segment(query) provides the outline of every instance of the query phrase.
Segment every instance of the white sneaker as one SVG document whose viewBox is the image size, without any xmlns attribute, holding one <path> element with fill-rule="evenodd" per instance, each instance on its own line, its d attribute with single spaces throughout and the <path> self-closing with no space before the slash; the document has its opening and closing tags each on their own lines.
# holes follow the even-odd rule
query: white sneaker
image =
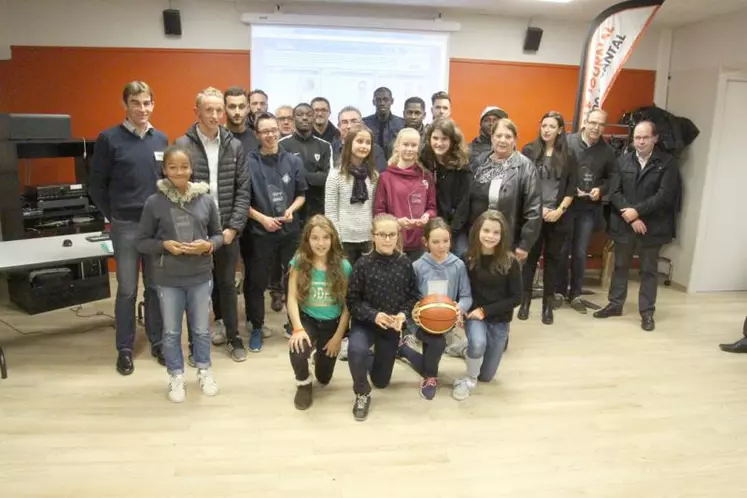
<svg viewBox="0 0 747 498">
<path fill-rule="evenodd" d="M 214 322 L 211 332 L 211 339 L 213 345 L 217 346 L 225 344 L 227 340 L 225 326 L 222 319 L 219 319 Z"/>
<path fill-rule="evenodd" d="M 338 354 L 338 360 L 343 361 L 347 361 L 348 357 L 348 345 L 349 343 L 348 338 L 343 338 L 341 342 L 340 352 Z"/>
<path fill-rule="evenodd" d="M 456 400 L 461 401 L 467 399 L 470 395 L 472 391 L 476 388 L 476 381 L 468 377 L 464 377 L 455 381 L 452 393 L 452 395 Z"/>
<path fill-rule="evenodd" d="M 186 395 L 184 380 L 184 375 L 171 375 L 170 378 L 168 388 L 168 397 L 172 402 L 177 403 L 181 403 L 185 401 Z"/>
<path fill-rule="evenodd" d="M 214 396 L 218 394 L 219 390 L 218 386 L 213 377 L 211 369 L 198 369 L 198 374 L 197 372 L 199 386 L 203 394 L 207 396 Z"/>
<path fill-rule="evenodd" d="M 265 325 L 262 329 L 262 335 L 264 339 L 272 337 L 274 332 L 272 332 L 274 331 Z"/>
</svg>

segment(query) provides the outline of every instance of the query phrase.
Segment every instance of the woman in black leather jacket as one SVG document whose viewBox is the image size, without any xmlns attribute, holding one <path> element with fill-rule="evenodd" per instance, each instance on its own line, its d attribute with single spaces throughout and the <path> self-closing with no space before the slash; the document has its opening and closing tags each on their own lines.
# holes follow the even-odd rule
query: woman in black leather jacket
<svg viewBox="0 0 747 498">
<path fill-rule="evenodd" d="M 501 212 L 506 218 L 512 231 L 508 236 L 512 236 L 516 257 L 521 261 L 525 260 L 539 235 L 542 224 L 542 205 L 535 167 L 531 160 L 515 149 L 518 135 L 516 125 L 510 120 L 505 118 L 498 121 L 491 131 L 492 150 L 478 156 L 470 166 L 474 176 L 471 183 L 468 199 L 460 205 L 454 217 L 453 225 L 469 228 L 482 213 L 489 209 L 495 209 Z"/>
<path fill-rule="evenodd" d="M 537 265 L 544 248 L 543 289 L 542 322 L 549 325 L 553 323 L 553 313 L 552 304 L 560 262 L 559 258 L 570 227 L 567 221 L 566 211 L 571 204 L 576 193 L 577 179 L 577 162 L 565 139 L 563 116 L 556 112 L 549 112 L 541 118 L 539 134 L 535 140 L 524 147 L 522 153 L 534 162 L 538 175 L 538 182 L 542 199 L 542 226 L 540 235 L 530 251 L 526 263 L 522 269 L 524 293 L 517 317 L 522 320 L 528 319 L 532 295 L 532 285 Z"/>
</svg>

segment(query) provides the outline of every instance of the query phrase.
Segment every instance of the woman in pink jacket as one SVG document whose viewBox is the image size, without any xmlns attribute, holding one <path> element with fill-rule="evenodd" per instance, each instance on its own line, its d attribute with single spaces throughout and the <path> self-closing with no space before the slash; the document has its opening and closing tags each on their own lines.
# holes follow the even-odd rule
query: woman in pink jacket
<svg viewBox="0 0 747 498">
<path fill-rule="evenodd" d="M 403 231 L 403 249 L 412 262 L 416 260 L 423 254 L 423 228 L 430 218 L 437 215 L 435 184 L 431 173 L 426 170 L 419 160 L 420 145 L 421 141 L 419 132 L 411 128 L 405 128 L 399 132 L 395 141 L 394 150 L 387 169 L 381 174 L 376 193 L 374 207 L 374 215 L 385 213 L 394 215 Z"/>
</svg>

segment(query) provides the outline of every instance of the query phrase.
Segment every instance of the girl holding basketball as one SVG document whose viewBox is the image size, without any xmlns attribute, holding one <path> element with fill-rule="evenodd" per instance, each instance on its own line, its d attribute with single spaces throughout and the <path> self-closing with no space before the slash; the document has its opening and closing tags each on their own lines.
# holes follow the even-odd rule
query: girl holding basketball
<svg viewBox="0 0 747 498">
<path fill-rule="evenodd" d="M 360 258 L 353 268 L 347 296 L 347 303 L 352 319 L 349 336 L 348 357 L 349 366 L 353 381 L 353 389 L 356 397 L 353 408 L 354 418 L 360 422 L 367 418 L 371 402 L 371 387 L 368 381 L 369 373 L 372 383 L 379 389 L 385 388 L 390 382 L 399 343 L 400 335 L 413 307 L 420 297 L 412 264 L 402 252 L 402 239 L 398 222 L 394 216 L 384 214 L 375 217 L 372 225 L 373 250 Z M 369 348 L 374 345 L 373 363 L 369 363 Z"/>
<path fill-rule="evenodd" d="M 419 159 L 420 135 L 416 129 L 404 128 L 398 133 L 394 146 L 394 152 L 389 162 L 389 167 L 381 174 L 375 195 L 374 214 L 389 214 L 394 216 L 403 232 L 403 249 L 413 263 L 423 254 L 422 245 L 423 228 L 430 218 L 437 215 L 435 185 L 432 174 L 424 168 Z"/>
<path fill-rule="evenodd" d="M 345 302 L 348 279 L 353 269 L 345 258 L 338 234 L 330 220 L 321 215 L 314 215 L 305 225 L 298 251 L 290 263 L 287 306 L 292 332 L 289 342 L 290 360 L 296 377 L 297 389 L 294 400 L 295 407 L 300 410 L 308 409 L 312 403 L 312 385 L 308 361 L 312 350 L 316 348 L 315 363 L 315 377 L 323 387 L 329 383 L 333 374 L 342 339 L 350 318 Z"/>
<path fill-rule="evenodd" d="M 424 229 L 425 246 L 428 252 L 416 261 L 413 265 L 420 293 L 424 296 L 446 296 L 457 304 L 457 319 L 461 324 L 463 312 L 470 309 L 472 305 L 471 290 L 465 263 L 450 252 L 451 242 L 451 232 L 449 227 L 441 217 L 430 219 Z M 423 378 L 420 387 L 420 397 L 431 401 L 436 395 L 439 363 L 446 346 L 445 333 L 454 327 L 443 330 L 435 330 L 436 326 L 431 327 L 425 312 L 421 315 L 417 307 L 413 312 L 413 318 L 421 324 L 414 335 L 422 342 L 422 355 L 413 348 L 412 335 L 406 335 L 400 343 L 398 355 L 408 361 L 411 365 Z M 449 304 L 445 304 L 445 315 L 450 316 Z M 443 302 L 434 297 L 435 302 Z"/>
<path fill-rule="evenodd" d="M 467 320 L 465 328 L 468 340 L 467 357 L 467 376 L 454 382 L 453 397 L 458 400 L 465 400 L 476 387 L 477 381 L 488 382 L 492 380 L 498 369 L 508 337 L 510 323 L 513 317 L 513 309 L 520 304 L 522 287 L 520 266 L 512 251 L 510 229 L 506 218 L 497 210 L 488 210 L 479 216 L 470 231 L 468 252 L 464 258 L 471 285 L 473 303 L 466 316 Z"/>
</svg>

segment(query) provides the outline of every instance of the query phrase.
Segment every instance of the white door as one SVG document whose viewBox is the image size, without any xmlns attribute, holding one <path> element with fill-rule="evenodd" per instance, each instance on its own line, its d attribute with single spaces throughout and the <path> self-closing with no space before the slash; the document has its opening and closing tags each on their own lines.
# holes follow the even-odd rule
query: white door
<svg viewBox="0 0 747 498">
<path fill-rule="evenodd" d="M 723 106 L 717 105 L 714 127 L 715 134 L 710 145 L 715 148 L 710 156 L 706 178 L 706 195 L 701 209 L 707 210 L 701 218 L 702 227 L 697 242 L 694 268 L 696 275 L 694 291 L 747 291 L 747 155 L 745 129 L 747 118 L 747 77 L 727 77 L 723 90 Z"/>
</svg>

